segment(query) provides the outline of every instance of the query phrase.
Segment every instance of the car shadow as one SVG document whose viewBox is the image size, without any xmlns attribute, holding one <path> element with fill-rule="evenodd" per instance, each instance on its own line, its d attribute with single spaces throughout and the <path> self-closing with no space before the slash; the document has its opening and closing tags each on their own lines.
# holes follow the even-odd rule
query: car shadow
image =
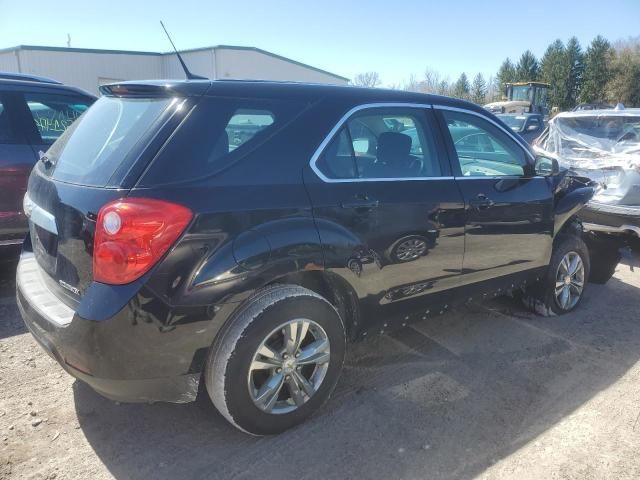
<svg viewBox="0 0 640 480">
<path fill-rule="evenodd" d="M 337 390 L 325 407 L 308 422 L 279 436 L 258 438 L 245 435 L 227 424 L 203 395 L 196 403 L 186 405 L 150 404 L 120 404 L 104 399 L 80 382 L 74 384 L 75 405 L 80 425 L 97 455 L 116 478 L 256 478 L 281 480 L 315 478 L 473 478 L 500 459 L 505 458 L 561 420 L 599 392 L 616 382 L 640 358 L 640 324 L 636 317 L 639 289 L 615 278 L 605 285 L 592 285 L 579 310 L 560 317 L 544 318 L 527 313 L 515 300 L 506 298 L 480 305 L 470 306 L 393 333 L 352 345 Z"/>
<path fill-rule="evenodd" d="M 26 333 L 27 330 L 21 318 L 16 304 L 15 277 L 16 263 L 4 262 L 0 264 L 0 339 L 7 338 L 16 335 Z"/>
</svg>

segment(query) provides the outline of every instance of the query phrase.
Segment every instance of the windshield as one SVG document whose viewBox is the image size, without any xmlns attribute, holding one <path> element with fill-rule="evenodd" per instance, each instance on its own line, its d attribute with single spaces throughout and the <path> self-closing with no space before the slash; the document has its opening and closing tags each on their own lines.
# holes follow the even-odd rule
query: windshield
<svg viewBox="0 0 640 480">
<path fill-rule="evenodd" d="M 640 116 L 606 115 L 592 116 L 560 117 L 555 120 L 559 128 L 565 130 L 570 129 L 578 135 L 588 136 L 596 140 L 601 141 L 603 146 L 612 147 L 616 144 L 625 143 L 640 143 Z"/>
<path fill-rule="evenodd" d="M 557 116 L 550 122 L 548 133 L 539 146 L 545 150 L 558 156 L 559 161 L 564 165 L 571 168 L 603 168 L 616 167 L 629 168 L 640 165 L 640 116 L 628 114 L 609 114 L 595 115 Z"/>
<path fill-rule="evenodd" d="M 532 102 L 532 92 L 533 88 L 529 86 L 512 86 L 512 96 L 511 100 L 516 101 L 527 101 Z"/>
<path fill-rule="evenodd" d="M 141 99 L 102 97 L 65 131 L 46 153 L 46 157 L 54 166 L 52 178 L 65 182 L 93 186 L 106 186 L 116 171 L 130 155 L 135 146 L 144 138 L 164 111 L 177 100 L 169 98 Z"/>
<path fill-rule="evenodd" d="M 520 132 L 524 125 L 526 118 L 525 116 L 517 115 L 498 115 L 499 118 L 509 127 L 516 132 Z"/>
</svg>

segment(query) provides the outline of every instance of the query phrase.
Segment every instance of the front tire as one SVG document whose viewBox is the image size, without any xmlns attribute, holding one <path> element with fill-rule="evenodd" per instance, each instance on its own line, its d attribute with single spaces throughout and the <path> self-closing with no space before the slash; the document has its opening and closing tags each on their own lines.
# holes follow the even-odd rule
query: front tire
<svg viewBox="0 0 640 480">
<path fill-rule="evenodd" d="M 536 313 L 546 316 L 562 315 L 575 309 L 582 300 L 590 272 L 590 260 L 588 248 L 582 239 L 577 236 L 570 235 L 559 238 L 554 249 L 550 263 L 544 276 L 538 284 L 528 291 L 524 298 L 525 304 Z"/>
<path fill-rule="evenodd" d="M 205 383 L 210 397 L 215 406 L 227 420 L 242 431 L 255 435 L 266 435 L 279 433 L 303 422 L 324 404 L 334 389 L 341 371 L 345 352 L 345 330 L 338 312 L 326 299 L 303 287 L 292 285 L 277 285 L 260 291 L 246 302 L 233 317 L 212 347 L 205 369 Z"/>
</svg>

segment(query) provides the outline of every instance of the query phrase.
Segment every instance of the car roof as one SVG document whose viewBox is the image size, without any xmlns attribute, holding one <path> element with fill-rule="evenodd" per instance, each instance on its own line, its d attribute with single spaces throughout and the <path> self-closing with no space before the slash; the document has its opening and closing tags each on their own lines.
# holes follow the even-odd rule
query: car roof
<svg viewBox="0 0 640 480">
<path fill-rule="evenodd" d="M 173 92 L 185 95 L 214 95 L 235 96 L 304 98 L 310 100 L 317 100 L 328 97 L 347 100 L 352 104 L 371 103 L 378 103 L 435 104 L 461 108 L 476 111 L 485 115 L 491 115 L 484 108 L 467 101 L 443 96 L 392 89 L 374 88 L 366 88 L 344 85 L 320 84 L 315 83 L 284 81 L 238 80 L 147 80 L 143 81 L 129 81 L 112 84 L 101 87 L 101 93 L 108 94 L 115 87 L 131 88 L 132 91 L 147 89 L 165 89 L 168 93 Z"/>
<path fill-rule="evenodd" d="M 60 82 L 44 77 L 6 72 L 0 72 L 0 89 L 15 91 L 60 92 L 60 91 L 93 98 L 96 99 L 95 95 L 76 87 L 65 85 Z"/>
<path fill-rule="evenodd" d="M 582 110 L 566 112 L 561 112 L 553 118 L 567 118 L 590 117 L 596 117 L 605 116 L 609 117 L 614 116 L 640 116 L 640 108 L 631 108 L 619 109 L 609 108 L 611 109 Z"/>
<path fill-rule="evenodd" d="M 11 72 L 4 72 L 0 71 L 0 79 L 11 80 L 17 80 L 32 81 L 44 83 L 55 84 L 62 84 L 62 82 L 46 77 L 28 74 Z"/>
<path fill-rule="evenodd" d="M 543 114 L 532 112 L 525 112 L 521 113 L 500 113 L 495 115 L 500 118 L 509 116 L 512 117 L 541 117 L 542 115 Z"/>
</svg>

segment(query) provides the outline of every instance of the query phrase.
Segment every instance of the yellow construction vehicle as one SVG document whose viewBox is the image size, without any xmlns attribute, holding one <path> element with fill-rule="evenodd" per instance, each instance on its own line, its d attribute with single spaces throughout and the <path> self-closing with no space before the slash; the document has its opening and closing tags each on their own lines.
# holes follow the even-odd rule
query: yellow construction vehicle
<svg viewBox="0 0 640 480">
<path fill-rule="evenodd" d="M 506 100 L 490 103 L 484 106 L 485 108 L 493 113 L 537 113 L 543 115 L 545 119 L 549 116 L 548 95 L 550 84 L 541 82 L 531 81 L 533 82 L 521 82 L 507 83 L 505 95 Z"/>
</svg>

